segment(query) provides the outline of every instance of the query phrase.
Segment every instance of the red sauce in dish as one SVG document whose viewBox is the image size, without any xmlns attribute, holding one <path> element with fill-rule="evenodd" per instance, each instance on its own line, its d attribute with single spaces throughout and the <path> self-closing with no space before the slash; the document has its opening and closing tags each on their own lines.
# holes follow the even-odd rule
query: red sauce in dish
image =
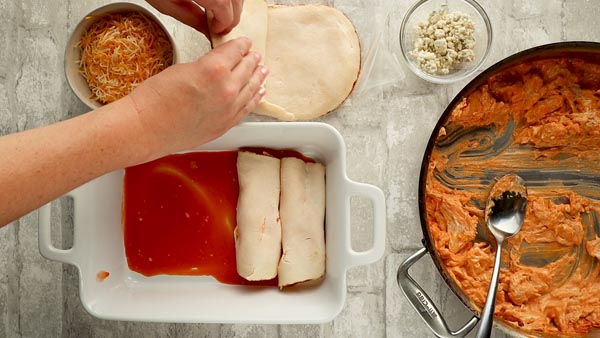
<svg viewBox="0 0 600 338">
<path fill-rule="evenodd" d="M 162 274 L 173 275 L 211 275 L 222 283 L 246 285 L 277 285 L 277 280 L 254 282 L 247 281 L 238 275 L 236 268 L 235 245 L 233 231 L 236 225 L 236 209 L 239 190 L 237 171 L 237 151 L 223 152 L 196 152 L 172 155 L 147 163 L 125 169 L 123 215 L 125 250 L 129 268 L 146 276 L 153 276 Z M 307 158 L 295 151 L 273 151 L 272 156 L 277 157 L 293 156 L 307 160 Z M 260 153 L 267 152 L 271 155 L 272 150 L 263 148 L 250 148 L 245 150 Z"/>
</svg>

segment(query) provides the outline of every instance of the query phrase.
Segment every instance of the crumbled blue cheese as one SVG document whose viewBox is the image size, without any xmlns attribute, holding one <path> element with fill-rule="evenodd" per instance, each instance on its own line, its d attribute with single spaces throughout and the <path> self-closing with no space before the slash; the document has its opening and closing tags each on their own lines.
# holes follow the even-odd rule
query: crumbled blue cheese
<svg viewBox="0 0 600 338">
<path fill-rule="evenodd" d="M 448 13 L 448 7 L 445 3 L 440 10 L 432 12 L 429 16 L 428 20 L 419 24 L 415 29 L 416 35 L 416 39 L 414 43 L 414 48 L 409 54 L 416 59 L 417 67 L 427 73 L 437 75 L 443 75 L 448 74 L 460 64 L 466 62 L 470 62 L 474 60 L 474 56 L 475 39 L 474 35 L 475 29 L 474 24 L 470 17 L 466 14 L 459 12 Z"/>
</svg>

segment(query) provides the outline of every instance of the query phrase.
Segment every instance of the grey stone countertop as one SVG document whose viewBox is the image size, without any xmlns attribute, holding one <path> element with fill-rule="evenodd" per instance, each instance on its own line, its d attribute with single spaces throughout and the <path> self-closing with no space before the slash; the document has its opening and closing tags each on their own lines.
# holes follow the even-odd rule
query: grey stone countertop
<svg viewBox="0 0 600 338">
<path fill-rule="evenodd" d="M 418 216 L 417 193 L 419 170 L 424 150 L 436 121 L 452 98 L 469 80 L 447 86 L 430 84 L 413 75 L 405 65 L 394 62 L 393 55 L 399 55 L 398 32 L 402 17 L 413 0 L 293 0 L 282 3 L 320 3 L 333 6 L 344 12 L 355 23 L 363 48 L 363 56 L 375 45 L 381 53 L 374 69 L 387 84 L 355 93 L 338 110 L 320 119 L 340 130 L 347 145 L 348 175 L 354 180 L 378 185 L 385 193 L 387 204 L 387 239 L 385 257 L 375 264 L 354 268 L 349 271 L 346 303 L 341 313 L 331 322 L 318 325 L 264 325 L 174 324 L 109 321 L 94 318 L 84 310 L 79 299 L 77 270 L 72 266 L 47 260 L 40 255 L 38 248 L 38 215 L 34 212 L 0 229 L 0 337 L 78 337 L 249 337 L 344 337 L 433 337 L 432 333 L 415 313 L 396 286 L 396 272 L 400 262 L 421 247 L 422 234 Z M 102 0 L 0 0 L 0 136 L 45 125 L 85 113 L 87 109 L 72 93 L 64 77 L 63 57 L 69 33 L 85 14 L 108 1 Z M 515 52 L 546 43 L 569 40 L 600 41 L 600 2 L 593 0 L 479 0 L 490 16 L 495 32 L 493 48 L 484 68 Z M 471 315 L 448 289 L 429 258 L 421 260 L 413 269 L 415 275 L 449 319 L 451 328 L 457 328 Z M 184 61 L 192 60 L 206 52 L 210 46 L 204 36 L 168 17 L 160 16 L 174 35 Z M 372 241 L 372 212 L 368 201 L 357 198 L 352 201 L 352 245 L 357 250 L 368 249 Z M 55 203 L 55 223 L 60 224 L 53 231 L 56 240 L 63 243 L 72 240 L 72 230 L 67 229 L 73 214 L 68 202 Z M 248 120 L 266 120 L 251 115 Z M 502 333 L 494 332 L 494 337 L 505 337 Z"/>
</svg>

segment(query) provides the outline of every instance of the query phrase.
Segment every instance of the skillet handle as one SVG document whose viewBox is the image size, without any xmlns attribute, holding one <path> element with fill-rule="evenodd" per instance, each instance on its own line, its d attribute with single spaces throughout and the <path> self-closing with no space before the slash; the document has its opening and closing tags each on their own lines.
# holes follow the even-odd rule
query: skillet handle
<svg viewBox="0 0 600 338">
<path fill-rule="evenodd" d="M 421 287 L 408 273 L 409 268 L 427 253 L 427 249 L 423 248 L 406 259 L 399 267 L 397 275 L 397 281 L 400 288 L 417 313 L 425 322 L 428 327 L 439 337 L 445 338 L 456 337 L 461 338 L 468 334 L 478 322 L 477 317 L 473 317 L 461 328 L 457 331 L 453 332 L 448 327 L 440 312 L 426 293 Z"/>
</svg>

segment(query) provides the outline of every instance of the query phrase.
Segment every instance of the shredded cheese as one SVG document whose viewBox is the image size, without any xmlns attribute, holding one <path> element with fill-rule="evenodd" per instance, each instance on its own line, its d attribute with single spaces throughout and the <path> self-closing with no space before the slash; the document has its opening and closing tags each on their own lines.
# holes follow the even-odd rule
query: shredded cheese
<svg viewBox="0 0 600 338">
<path fill-rule="evenodd" d="M 129 94 L 135 87 L 148 78 L 162 71 L 173 63 L 173 47 L 164 30 L 153 20 L 140 13 L 134 12 L 110 14 L 102 17 L 90 26 L 77 45 L 81 49 L 80 72 L 86 80 L 92 93 L 91 99 L 95 99 L 104 104 L 115 101 Z"/>
</svg>

